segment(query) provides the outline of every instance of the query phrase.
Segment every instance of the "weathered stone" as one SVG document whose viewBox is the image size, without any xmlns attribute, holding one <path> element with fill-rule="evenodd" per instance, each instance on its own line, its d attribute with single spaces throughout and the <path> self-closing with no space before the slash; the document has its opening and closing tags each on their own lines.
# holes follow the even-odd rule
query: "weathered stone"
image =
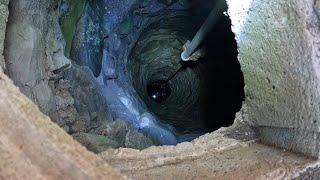
<svg viewBox="0 0 320 180">
<path fill-rule="evenodd" d="M 111 148 L 115 148 L 119 147 L 119 144 L 115 141 L 109 139 L 108 137 L 99 135 L 84 133 L 78 133 L 71 135 L 84 146 L 88 148 L 87 149 L 96 153 L 102 152 L 106 150 Z"/>
<path fill-rule="evenodd" d="M 7 72 L 10 77 L 23 93 L 37 103 L 43 112 L 51 117 L 53 121 L 59 121 L 54 95 L 54 88 L 52 84 L 51 78 L 56 78 L 52 74 L 51 70 L 62 70 L 61 67 L 65 66 L 66 62 L 62 63 L 56 62 L 57 58 L 53 57 L 55 53 L 64 48 L 61 37 L 61 33 L 58 22 L 58 14 L 52 7 L 57 6 L 56 1 L 35 2 L 18 0 L 11 2 L 9 7 L 10 13 L 6 36 L 5 47 L 5 54 Z"/>
<path fill-rule="evenodd" d="M 138 149 L 144 149 L 153 145 L 154 144 L 151 140 L 151 139 L 146 137 L 146 136 L 141 133 L 140 133 L 136 130 L 133 129 L 129 130 L 125 137 L 125 147 L 129 148 Z"/>
<path fill-rule="evenodd" d="M 43 111 L 43 112 L 47 114 L 54 113 L 55 109 L 55 107 L 52 103 L 54 102 L 54 98 L 53 93 L 50 87 L 49 86 L 48 81 L 40 81 L 40 82 L 36 84 L 30 89 L 31 93 L 31 96 Z"/>
<path fill-rule="evenodd" d="M 119 142 L 120 145 L 123 146 L 125 145 L 126 134 L 127 134 L 129 128 L 127 122 L 126 124 L 123 120 L 119 120 L 119 119 L 115 121 L 108 124 L 106 129 L 107 130 L 103 132 L 106 133 L 109 138 L 113 139 L 118 142 Z"/>
<path fill-rule="evenodd" d="M 56 74 L 64 71 L 70 67 L 71 65 L 71 61 L 67 58 L 64 56 L 63 51 L 59 51 L 54 53 L 52 58 L 53 58 L 54 65 L 55 66 L 51 67 L 51 71 L 55 73 Z"/>
<path fill-rule="evenodd" d="M 79 115 L 85 122 L 87 127 L 89 128 L 88 131 L 93 128 L 99 126 L 105 122 L 111 122 L 113 119 L 110 114 L 106 103 L 98 84 L 91 71 L 87 68 L 82 68 L 76 65 L 74 65 L 70 70 L 70 79 L 71 87 L 69 91 L 74 99 L 74 105 Z"/>
<path fill-rule="evenodd" d="M 66 96 L 68 97 L 62 96 L 55 96 L 56 106 L 57 104 L 58 109 L 64 108 L 70 105 L 73 105 L 74 103 L 74 99 L 70 96 L 71 97 Z"/>
<path fill-rule="evenodd" d="M 125 139 L 129 128 L 127 123 L 126 123 L 122 120 L 117 119 L 117 120 L 112 122 L 106 123 L 102 123 L 104 124 L 100 126 L 95 130 L 94 131 L 95 133 L 106 136 L 115 141 L 119 143 L 120 146 L 125 146 Z"/>
<path fill-rule="evenodd" d="M 70 82 L 66 80 L 61 79 L 57 84 L 55 90 L 55 99 L 56 107 L 58 111 L 59 119 L 56 123 L 61 126 L 63 125 L 66 126 L 71 126 L 71 124 L 75 125 L 80 118 L 75 107 L 74 106 L 74 100 L 72 96 L 69 91 L 71 87 Z M 67 127 L 68 131 L 67 132 L 73 131 L 74 132 L 78 132 L 85 131 L 83 127 L 75 126 L 78 128 L 71 127 Z"/>
<path fill-rule="evenodd" d="M 90 133 L 93 133 L 105 136 L 119 143 L 119 146 L 122 147 L 132 148 L 139 149 L 143 149 L 148 147 L 154 145 L 154 144 L 150 138 L 139 132 L 132 127 L 124 121 L 120 119 L 118 119 L 112 122 L 105 123 L 94 130 Z"/>
<path fill-rule="evenodd" d="M 73 105 L 69 105 L 67 106 L 66 106 L 58 110 L 59 115 L 61 119 L 60 122 L 63 124 L 73 123 L 75 121 L 77 114 L 77 112 Z"/>
<path fill-rule="evenodd" d="M 86 121 L 80 118 L 78 118 L 70 127 L 70 131 L 73 132 L 77 133 L 78 132 L 85 132 L 87 131 L 86 122 Z"/>
<path fill-rule="evenodd" d="M 0 179 L 75 179 L 123 179 L 122 175 L 95 155 L 86 150 L 85 148 L 75 141 L 59 127 L 55 124 L 46 116 L 42 114 L 34 103 L 21 93 L 17 87 L 15 87 L 9 78 L 0 71 L 0 163 Z"/>
<path fill-rule="evenodd" d="M 49 62 L 48 60 L 49 71 L 53 73 L 54 74 L 59 74 L 67 69 L 71 67 L 71 62 L 64 54 L 64 50 L 66 46 L 63 35 L 62 34 L 60 26 L 57 21 L 53 21 L 52 24 L 52 29 L 48 29 L 47 40 L 47 45 L 46 52 L 48 56 Z M 55 17 L 57 18 L 57 13 L 55 13 Z"/>
</svg>

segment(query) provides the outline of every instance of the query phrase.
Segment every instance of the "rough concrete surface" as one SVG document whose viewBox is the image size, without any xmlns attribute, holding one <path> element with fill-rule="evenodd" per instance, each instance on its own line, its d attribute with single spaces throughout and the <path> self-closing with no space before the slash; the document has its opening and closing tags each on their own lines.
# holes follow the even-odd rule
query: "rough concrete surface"
<svg viewBox="0 0 320 180">
<path fill-rule="evenodd" d="M 114 167 L 118 169 L 124 174 L 135 179 L 277 179 L 290 178 L 314 160 L 282 150 L 262 145 L 254 141 L 249 141 L 245 142 L 225 137 L 220 132 L 205 135 L 190 143 L 182 143 L 176 146 L 172 146 L 152 147 L 141 151 L 130 149 L 125 149 L 109 150 L 98 155 Z"/>
<path fill-rule="evenodd" d="M 245 88 L 248 121 L 254 123 L 257 128 L 261 130 L 260 135 L 264 141 L 270 143 L 296 151 L 317 157 L 319 154 L 319 141 L 318 141 L 320 109 L 319 88 L 320 83 L 319 68 L 319 41 L 319 16 L 316 15 L 319 10 L 319 1 L 315 0 L 294 0 L 290 1 L 282 0 L 273 1 L 257 0 L 246 0 L 240 2 L 236 0 L 228 0 L 229 8 L 229 14 L 233 24 L 233 30 L 235 33 L 239 48 L 239 60 L 244 74 L 246 87 Z M 291 133 L 283 133 L 283 129 Z"/>
</svg>

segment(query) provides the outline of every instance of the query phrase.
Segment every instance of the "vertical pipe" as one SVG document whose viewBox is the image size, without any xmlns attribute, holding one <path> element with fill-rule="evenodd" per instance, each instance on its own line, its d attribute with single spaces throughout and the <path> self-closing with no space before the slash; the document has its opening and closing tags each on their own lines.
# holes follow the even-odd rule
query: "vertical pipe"
<svg viewBox="0 0 320 180">
<path fill-rule="evenodd" d="M 191 55 L 193 54 L 204 39 L 206 36 L 218 22 L 220 16 L 223 15 L 224 9 L 224 1 L 222 0 L 218 0 L 213 9 L 210 13 L 208 17 L 204 23 L 198 31 L 189 45 L 188 44 L 186 50 L 182 52 L 181 57 L 182 60 L 184 61 L 188 61 Z"/>
</svg>

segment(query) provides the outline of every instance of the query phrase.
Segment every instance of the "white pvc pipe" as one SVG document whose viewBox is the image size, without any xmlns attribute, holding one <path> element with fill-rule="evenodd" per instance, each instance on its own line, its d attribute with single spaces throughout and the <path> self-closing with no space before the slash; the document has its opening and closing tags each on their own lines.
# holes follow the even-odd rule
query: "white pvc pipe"
<svg viewBox="0 0 320 180">
<path fill-rule="evenodd" d="M 222 0 L 218 0 L 214 8 L 210 13 L 208 17 L 196 34 L 193 39 L 190 43 L 186 48 L 186 50 L 181 53 L 181 59 L 184 61 L 188 61 L 190 57 L 196 50 L 207 35 L 217 23 L 219 19 L 220 16 L 223 15 L 224 11 L 225 11 L 224 6 L 224 1 Z"/>
</svg>

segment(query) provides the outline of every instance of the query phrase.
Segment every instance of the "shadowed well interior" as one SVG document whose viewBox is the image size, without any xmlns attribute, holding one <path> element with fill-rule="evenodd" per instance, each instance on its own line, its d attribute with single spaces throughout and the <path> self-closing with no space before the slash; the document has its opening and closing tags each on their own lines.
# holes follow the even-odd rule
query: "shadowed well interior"
<svg viewBox="0 0 320 180">
<path fill-rule="evenodd" d="M 127 66 L 129 70 L 133 85 L 141 98 L 152 112 L 157 115 L 161 122 L 171 126 L 180 134 L 201 134 L 219 129 L 233 124 L 236 112 L 240 110 L 244 96 L 244 84 L 243 75 L 237 57 L 237 46 L 234 35 L 231 30 L 231 23 L 229 17 L 225 15 L 220 17 L 218 23 L 205 39 L 201 46 L 206 52 L 204 57 L 195 62 L 182 62 L 180 56 L 184 44 L 193 37 L 204 21 L 211 9 L 202 7 L 197 9 L 192 9 L 187 12 L 172 15 L 168 15 L 153 23 L 144 29 L 131 52 Z"/>
<path fill-rule="evenodd" d="M 138 149 L 144 149 L 153 145 L 175 145 L 180 142 L 192 140 L 205 133 L 233 124 L 236 112 L 240 110 L 244 96 L 244 80 L 238 60 L 237 46 L 235 36 L 231 30 L 231 21 L 226 13 L 227 5 L 225 1 L 217 1 L 193 0 L 164 2 L 154 1 L 143 2 L 137 1 L 80 1 L 74 0 L 51 3 L 39 2 L 31 5 L 45 4 L 49 7 L 54 5 L 53 9 L 36 9 L 39 14 L 50 10 L 47 16 L 52 18 L 52 22 L 41 16 L 36 22 L 19 13 L 26 5 L 23 0 L 10 2 L 10 13 L 6 43 L 6 70 L 11 78 L 27 96 L 37 103 L 42 111 L 73 137 L 90 150 L 97 153 L 107 149 L 123 147 Z M 218 21 L 198 48 L 204 52 L 198 61 L 188 62 L 181 61 L 181 54 L 187 42 L 192 40 L 211 12 L 216 7 L 221 7 L 215 16 Z M 20 29 L 26 29 L 27 36 L 34 37 L 33 41 L 44 39 L 35 46 L 25 46 L 22 42 L 28 42 L 23 39 L 15 39 L 20 36 Z M 42 23 L 40 32 L 32 31 Z M 26 57 L 22 64 L 20 57 Z M 215 6 L 219 2 L 223 2 L 221 6 Z M 33 12 L 33 6 L 28 7 Z M 43 48 L 47 47 L 48 52 Z"/>
<path fill-rule="evenodd" d="M 319 176 L 319 120 L 320 52 L 320 1 L 310 0 L 289 1 L 217 0 L 52 0 L 45 1 L 27 0 L 0 0 L 0 132 L 0 176 L 9 179 L 33 179 L 40 176 L 46 179 L 84 179 L 121 179 L 122 175 L 134 179 L 188 179 L 193 178 L 212 179 L 312 179 Z M 240 107 L 246 94 L 244 108 Z M 190 59 L 195 61 L 185 62 L 191 54 Z M 224 1 L 228 3 L 228 11 Z M 214 131 L 198 137 L 204 133 Z"/>
</svg>

